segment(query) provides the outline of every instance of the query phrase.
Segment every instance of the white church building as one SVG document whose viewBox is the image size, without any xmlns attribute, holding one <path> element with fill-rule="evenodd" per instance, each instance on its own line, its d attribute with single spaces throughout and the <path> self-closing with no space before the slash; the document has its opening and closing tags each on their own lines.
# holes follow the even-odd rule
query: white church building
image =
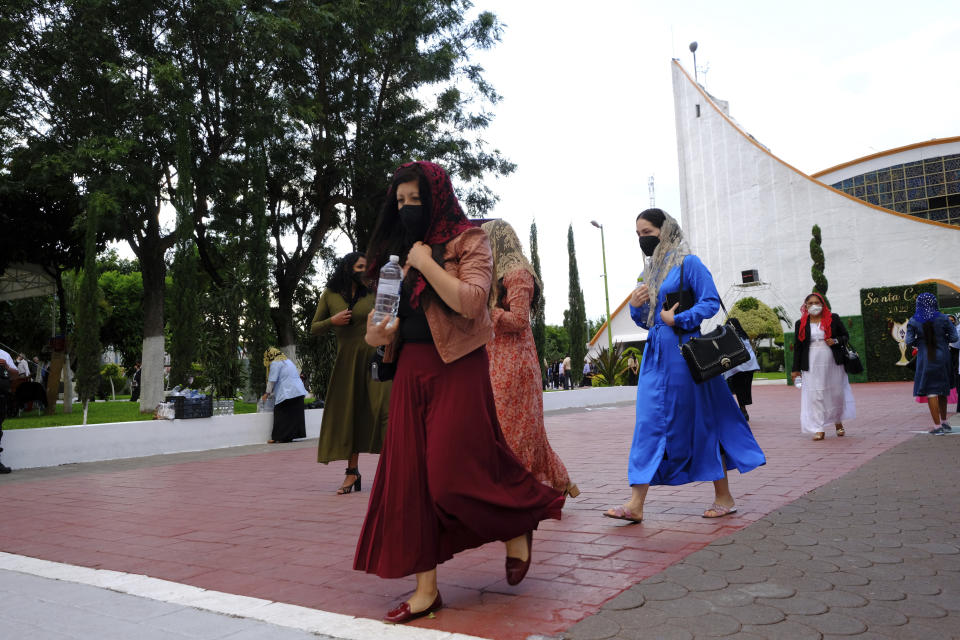
<svg viewBox="0 0 960 640">
<path fill-rule="evenodd" d="M 812 288 L 809 246 L 813 224 L 821 227 L 830 299 L 835 313 L 854 316 L 860 314 L 860 289 L 903 284 L 937 283 L 942 307 L 960 307 L 960 137 L 924 141 L 857 159 L 809 176 L 774 155 L 732 119 L 728 103 L 709 95 L 674 59 L 672 67 L 683 230 L 692 249 L 707 265 L 728 308 L 738 298 L 749 294 L 772 306 L 781 306 L 795 319 L 802 301 Z M 618 341 L 633 342 L 646 334 L 631 321 L 626 300 L 611 317 L 614 338 Z M 587 345 L 591 355 L 607 343 L 606 323 Z M 756 270 L 757 281 L 744 284 L 744 273 Z"/>
</svg>

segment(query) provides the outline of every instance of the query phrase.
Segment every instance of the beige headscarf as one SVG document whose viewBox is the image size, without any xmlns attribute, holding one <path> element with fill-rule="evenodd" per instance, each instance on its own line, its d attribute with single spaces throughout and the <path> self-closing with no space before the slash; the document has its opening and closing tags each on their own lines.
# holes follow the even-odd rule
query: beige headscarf
<svg viewBox="0 0 960 640">
<path fill-rule="evenodd" d="M 531 314 L 535 313 L 543 302 L 543 284 L 524 254 L 518 237 L 510 224 L 501 219 L 497 219 L 484 223 L 481 227 L 488 236 L 492 251 L 494 270 L 493 281 L 490 292 L 489 303 L 491 310 L 496 306 L 503 292 L 503 280 L 504 276 L 514 271 L 522 269 L 530 273 L 535 282 L 534 295 L 531 304 Z"/>
<path fill-rule="evenodd" d="M 645 264 L 643 276 L 649 291 L 650 301 L 647 323 L 647 327 L 653 327 L 655 320 L 658 294 L 664 280 L 674 266 L 678 266 L 682 263 L 684 256 L 692 254 L 678 222 L 664 211 L 665 220 L 660 230 L 660 240 L 652 256 L 644 260 Z"/>
<path fill-rule="evenodd" d="M 266 370 L 267 377 L 269 380 L 269 371 L 271 362 L 276 361 L 280 361 L 289 359 L 282 351 L 275 347 L 269 347 L 264 353 L 263 363 Z"/>
</svg>

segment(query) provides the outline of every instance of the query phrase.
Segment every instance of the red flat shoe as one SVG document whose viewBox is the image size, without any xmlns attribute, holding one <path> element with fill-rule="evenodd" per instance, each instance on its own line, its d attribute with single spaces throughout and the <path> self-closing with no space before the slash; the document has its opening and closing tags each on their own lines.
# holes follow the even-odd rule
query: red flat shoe
<svg viewBox="0 0 960 640">
<path fill-rule="evenodd" d="M 440 610 L 443 606 L 441 595 L 438 590 L 436 598 L 430 606 L 424 610 L 416 613 L 411 613 L 409 604 L 405 601 L 385 615 L 384 621 L 389 623 L 400 624 L 425 616 Z"/>
<path fill-rule="evenodd" d="M 514 586 L 520 583 L 524 578 L 528 571 L 531 564 L 532 554 L 532 530 L 526 534 L 528 545 L 528 559 L 524 561 L 507 556 L 505 564 L 506 577 L 508 585 Z"/>
</svg>

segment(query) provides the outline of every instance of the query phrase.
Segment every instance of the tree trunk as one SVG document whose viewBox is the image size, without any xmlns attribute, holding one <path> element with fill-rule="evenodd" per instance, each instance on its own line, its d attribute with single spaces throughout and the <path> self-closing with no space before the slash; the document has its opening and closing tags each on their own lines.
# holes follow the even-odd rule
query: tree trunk
<svg viewBox="0 0 960 640">
<path fill-rule="evenodd" d="M 144 293 L 143 309 L 144 315 L 144 331 L 141 376 L 140 412 L 145 413 L 152 413 L 158 404 L 164 400 L 164 320 L 165 268 L 162 243 L 154 239 L 143 242 L 140 258 Z"/>
<path fill-rule="evenodd" d="M 278 348 L 286 354 L 288 358 L 296 362 L 297 334 L 294 324 L 293 299 L 293 291 L 283 291 L 289 287 L 280 286 L 278 292 L 279 304 L 277 308 L 272 310 L 271 316 L 274 322 L 279 341 Z"/>
<path fill-rule="evenodd" d="M 74 391 L 73 376 L 71 366 L 69 353 L 64 353 L 63 381 L 64 386 L 63 399 L 63 413 L 67 414 L 72 413 L 72 404 Z"/>
</svg>

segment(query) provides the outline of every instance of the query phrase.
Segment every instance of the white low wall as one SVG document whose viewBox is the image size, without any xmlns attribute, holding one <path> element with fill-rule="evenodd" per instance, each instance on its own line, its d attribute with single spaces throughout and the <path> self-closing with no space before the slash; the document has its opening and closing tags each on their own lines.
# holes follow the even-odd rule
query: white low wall
<svg viewBox="0 0 960 640">
<path fill-rule="evenodd" d="M 580 388 L 567 391 L 555 391 L 544 393 L 543 404 L 545 413 L 561 410 L 613 404 L 634 401 L 637 393 L 637 386 L 619 386 L 614 387 Z"/>
<path fill-rule="evenodd" d="M 232 415 L 188 420 L 158 420 L 12 430 L 5 430 L 2 443 L 5 450 L 0 459 L 8 466 L 19 469 L 197 451 L 264 443 L 270 438 L 273 413 Z M 606 387 L 544 393 L 544 412 L 613 404 L 634 400 L 637 387 Z M 323 409 L 305 410 L 307 439 L 319 437 Z"/>
<path fill-rule="evenodd" d="M 184 420 L 155 420 L 27 429 L 5 430 L 3 436 L 4 451 L 0 460 L 13 469 L 55 466 L 65 464 L 178 453 L 264 443 L 271 437 L 273 413 L 253 413 Z M 323 409 L 305 410 L 306 431 L 308 439 L 319 437 Z"/>
</svg>

